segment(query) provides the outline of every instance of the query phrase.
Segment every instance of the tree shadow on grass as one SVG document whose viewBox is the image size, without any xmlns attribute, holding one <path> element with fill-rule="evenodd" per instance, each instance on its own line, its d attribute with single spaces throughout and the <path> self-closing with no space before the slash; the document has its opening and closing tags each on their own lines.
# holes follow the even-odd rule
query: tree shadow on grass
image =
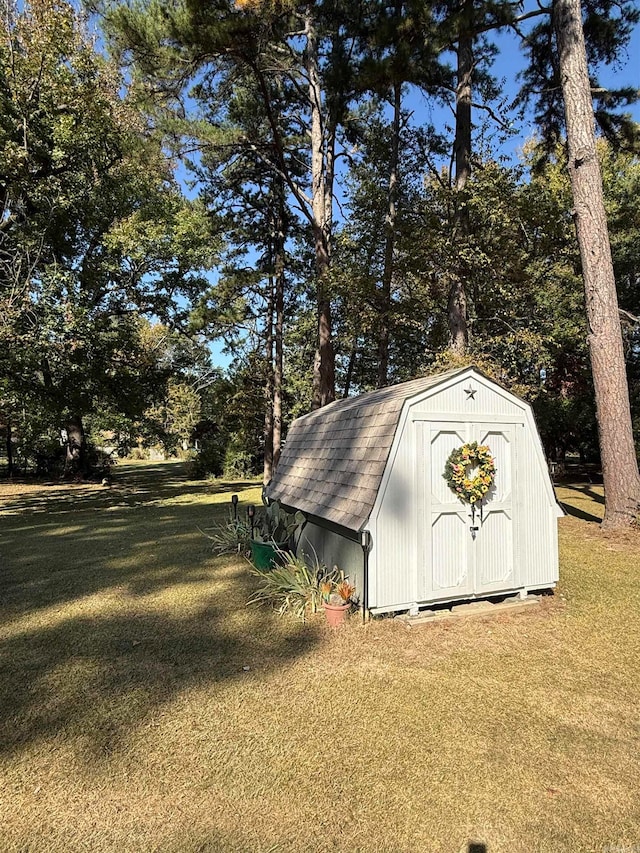
<svg viewBox="0 0 640 853">
<path fill-rule="evenodd" d="M 244 606 L 253 586 L 248 574 L 241 565 L 236 571 L 225 570 L 225 581 L 210 595 L 200 597 L 198 609 L 185 615 L 179 609 L 137 608 L 135 598 L 116 599 L 111 613 L 108 600 L 103 611 L 96 614 L 89 612 L 49 619 L 46 625 L 13 624 L 10 636 L 0 642 L 0 751 L 12 753 L 61 734 L 79 740 L 87 758 L 94 761 L 108 756 L 149 713 L 190 687 L 215 689 L 226 682 L 260 676 L 308 652 L 318 640 L 317 630 L 309 626 L 281 622 L 268 610 Z"/>
<path fill-rule="evenodd" d="M 600 524 L 603 518 L 584 511 L 565 502 L 559 501 L 559 505 L 566 514 L 584 521 L 596 523 Z"/>
<path fill-rule="evenodd" d="M 180 466 L 165 466 L 164 473 L 169 475 L 169 486 L 162 480 L 160 466 L 150 466 L 150 471 L 135 469 L 125 483 L 135 499 L 134 505 L 121 505 L 118 493 L 90 493 L 84 496 L 80 512 L 73 492 L 63 496 L 29 496 L 19 504 L 23 511 L 17 515 L 0 514 L 0 593 L 5 619 L 116 587 L 134 594 L 146 595 L 171 584 L 200 582 L 212 559 L 210 542 L 202 532 L 224 516 L 230 504 L 209 503 L 199 496 L 238 492 L 242 495 L 242 482 L 203 485 L 172 479 L 172 472 Z M 36 501 L 43 501 L 48 512 L 31 512 Z M 173 497 L 181 499 L 171 504 Z"/>
<path fill-rule="evenodd" d="M 571 484 L 563 483 L 562 488 L 569 491 L 576 492 L 587 500 L 585 501 L 575 498 L 581 504 L 592 502 L 597 506 L 589 507 L 595 509 L 598 506 L 603 506 L 605 502 L 604 496 L 587 485 L 579 484 Z M 593 512 L 589 512 L 580 506 L 576 506 L 572 503 L 568 501 L 559 501 L 560 505 L 565 513 L 574 517 L 588 522 L 600 524 L 602 520 L 602 516 Z"/>
<path fill-rule="evenodd" d="M 24 515 L 1 517 L 0 594 L 0 752 L 16 752 L 59 734 L 76 739 L 93 761 L 106 756 L 155 709 L 193 686 L 216 690 L 224 684 L 274 670 L 309 651 L 318 640 L 317 629 L 280 620 L 267 610 L 245 606 L 255 583 L 241 558 L 213 558 L 207 539 L 198 530 L 225 508 L 203 503 L 167 505 L 157 501 L 159 494 L 172 495 L 179 486 L 156 483 L 141 472 L 139 486 L 128 484 L 133 490 L 149 486 L 150 500 L 140 508 L 97 505 L 79 516 L 73 509 L 64 516 Z M 177 494 L 193 494 L 193 484 L 183 484 Z M 228 487 L 238 492 L 238 483 Z"/>
<path fill-rule="evenodd" d="M 605 501 L 604 495 L 594 490 L 587 485 L 575 484 L 569 484 L 563 483 L 563 488 L 573 490 L 585 495 L 597 503 L 604 505 Z"/>
</svg>

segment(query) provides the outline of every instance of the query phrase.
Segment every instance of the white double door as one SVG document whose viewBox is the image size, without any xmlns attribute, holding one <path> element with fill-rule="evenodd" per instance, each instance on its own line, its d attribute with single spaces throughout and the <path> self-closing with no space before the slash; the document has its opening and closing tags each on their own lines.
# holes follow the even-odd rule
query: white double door
<svg viewBox="0 0 640 853">
<path fill-rule="evenodd" d="M 517 534 L 515 512 L 514 482 L 517 423 L 471 423 L 422 421 L 417 423 L 422 487 L 420 514 L 422 518 L 422 570 L 418 576 L 419 598 L 434 600 L 485 594 L 517 588 L 514 549 Z M 488 446 L 495 461 L 496 471 L 494 482 L 482 505 L 475 508 L 457 498 L 443 477 L 447 460 L 453 450 L 473 441 Z"/>
</svg>

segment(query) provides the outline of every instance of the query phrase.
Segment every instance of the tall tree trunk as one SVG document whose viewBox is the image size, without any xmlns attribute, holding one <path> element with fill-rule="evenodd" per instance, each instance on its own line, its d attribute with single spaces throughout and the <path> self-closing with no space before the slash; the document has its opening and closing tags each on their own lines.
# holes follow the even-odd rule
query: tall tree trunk
<svg viewBox="0 0 640 853">
<path fill-rule="evenodd" d="M 394 270 L 394 256 L 396 237 L 397 202 L 398 190 L 402 86 L 401 82 L 395 80 L 393 88 L 394 95 L 392 137 L 387 201 L 388 205 L 385 221 L 385 240 L 384 263 L 380 296 L 380 324 L 378 338 L 378 388 L 386 387 L 388 381 L 389 351 L 392 283 Z"/>
<path fill-rule="evenodd" d="M 274 301 L 275 325 L 274 333 L 275 353 L 273 381 L 273 470 L 277 470 L 281 451 L 282 435 L 282 408 L 284 345 L 283 341 L 284 331 L 284 304 L 286 257 L 285 238 L 285 220 L 284 187 L 279 200 L 277 221 L 276 240 L 275 286 Z"/>
<path fill-rule="evenodd" d="M 274 340 L 274 305 L 275 275 L 270 275 L 265 320 L 265 359 L 267 371 L 264 393 L 264 418 L 263 433 L 264 447 L 263 484 L 267 485 L 273 477 L 274 463 L 274 367 L 273 362 Z"/>
<path fill-rule="evenodd" d="M 12 437 L 12 426 L 11 419 L 8 417 L 6 425 L 6 442 L 7 464 L 7 471 L 8 477 L 12 477 L 14 473 L 13 448 Z"/>
<path fill-rule="evenodd" d="M 349 359 L 345 376 L 345 380 L 343 396 L 345 399 L 349 397 L 352 380 L 358 353 L 357 339 L 354 339 L 352 345 Z"/>
<path fill-rule="evenodd" d="M 312 5 L 308 4 L 305 15 L 306 59 L 309 84 L 309 98 L 311 114 L 312 224 L 315 254 L 318 319 L 318 337 L 313 372 L 313 389 L 312 408 L 317 409 L 335 400 L 335 359 L 331 337 L 332 333 L 331 309 L 327 286 L 330 257 L 331 200 L 334 138 L 328 140 L 328 157 L 325 157 L 325 142 L 322 117 L 323 102 L 318 59 L 318 43 Z M 327 167 L 330 171 L 328 182 Z"/>
<path fill-rule="evenodd" d="M 616 288 L 604 204 L 601 172 L 596 150 L 594 113 L 589 79 L 580 0 L 554 0 L 553 18 L 565 108 L 569 165 L 574 205 L 574 218 L 582 265 L 588 326 L 588 340 L 594 384 L 605 495 L 605 515 L 602 527 L 613 528 L 631 524 L 637 518 L 640 505 L 640 479 L 634 443 Z"/>
<path fill-rule="evenodd" d="M 265 485 L 271 480 L 277 468 L 281 452 L 282 434 L 282 409 L 284 342 L 284 305 L 286 258 L 286 232 L 284 186 L 280 180 L 273 189 L 275 205 L 273 215 L 272 248 L 272 264 L 273 274 L 270 278 L 270 286 L 267 307 L 267 349 L 269 370 L 265 391 L 265 453 L 263 479 Z"/>
<path fill-rule="evenodd" d="M 459 34 L 457 53 L 456 126 L 454 147 L 455 165 L 455 188 L 454 241 L 459 249 L 463 248 L 469 234 L 469 214 L 465 190 L 471 171 L 471 121 L 473 58 L 473 0 L 465 0 Z M 468 344 L 468 318 L 466 283 L 469 271 L 459 254 L 453 281 L 450 287 L 448 301 L 448 314 L 450 349 L 457 354 L 464 354 Z"/>
<path fill-rule="evenodd" d="M 67 438 L 67 447 L 65 465 L 65 475 L 86 475 L 88 472 L 88 463 L 86 449 L 86 440 L 82 420 L 79 415 L 73 415 L 66 420 L 65 427 Z"/>
<path fill-rule="evenodd" d="M 316 240 L 316 258 L 318 310 L 317 308 L 318 336 L 316 353 L 314 359 L 312 409 L 317 409 L 335 400 L 335 357 L 332 341 L 332 324 L 330 299 L 326 291 L 329 263 L 319 256 L 325 253 L 321 249 L 318 253 L 318 240 Z"/>
</svg>

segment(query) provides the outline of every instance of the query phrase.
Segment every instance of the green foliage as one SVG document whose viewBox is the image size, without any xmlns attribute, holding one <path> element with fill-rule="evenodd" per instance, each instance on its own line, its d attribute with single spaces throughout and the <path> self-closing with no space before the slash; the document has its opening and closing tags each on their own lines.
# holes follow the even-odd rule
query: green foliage
<svg viewBox="0 0 640 853">
<path fill-rule="evenodd" d="M 266 570 L 258 569 L 252 566 L 251 571 L 259 580 L 259 587 L 249 600 L 248 604 L 272 604 L 280 614 L 290 613 L 295 617 L 304 621 L 309 612 L 316 613 L 322 601 L 321 587 L 325 584 L 339 581 L 340 576 L 336 569 L 330 570 L 323 564 L 319 562 L 316 554 L 310 566 L 304 557 L 300 557 L 288 552 L 281 552 L 282 564 Z"/>
<path fill-rule="evenodd" d="M 66 446 L 61 442 L 60 437 L 46 432 L 28 437 L 17 446 L 14 456 L 14 473 L 19 472 L 33 476 L 59 480 L 65 473 L 66 459 Z M 109 475 L 112 468 L 117 461 L 111 453 L 106 452 L 92 442 L 88 440 L 85 450 L 88 466 L 93 479 L 100 479 Z"/>
<path fill-rule="evenodd" d="M 23 416 L 59 428 L 69 414 L 82 418 L 109 412 L 133 422 L 154 399 L 163 380 L 159 363 L 145 347 L 149 340 L 139 314 L 146 312 L 179 323 L 192 296 L 202 288 L 200 269 L 211 262 L 216 246 L 203 207 L 183 199 L 169 180 L 170 172 L 159 141 L 143 134 L 143 125 L 130 100 L 121 96 L 123 82 L 115 66 L 99 55 L 70 3 L 55 0 L 34 0 L 26 5 L 8 3 L 0 23 L 0 94 L 5 108 L 0 126 L 0 197 L 3 207 L 0 242 L 0 417 L 16 424 Z"/>
<path fill-rule="evenodd" d="M 227 518 L 221 522 L 217 522 L 211 527 L 200 531 L 211 541 L 213 553 L 217 555 L 230 554 L 244 554 L 248 553 L 251 534 L 250 525 L 239 514 L 235 516 L 233 510 L 229 510 Z"/>
<path fill-rule="evenodd" d="M 594 113 L 601 132 L 610 143 L 638 148 L 638 125 L 634 123 L 629 114 L 619 111 L 638 101 L 638 88 L 622 86 L 617 88 L 598 85 L 597 74 L 605 65 L 616 67 L 627 49 L 631 35 L 640 18 L 640 11 L 635 0 L 584 0 L 582 4 L 583 24 L 594 102 Z M 553 151 L 561 141 L 564 127 L 564 106 L 550 10 L 549 14 L 533 17 L 533 25 L 523 41 L 523 48 L 528 61 L 521 78 L 523 83 L 520 95 L 521 101 L 534 103 L 535 121 L 542 145 L 548 153 Z"/>
<path fill-rule="evenodd" d="M 239 453 L 247 462 L 246 474 L 256 474 L 260 469 L 264 447 L 265 386 L 268 380 L 267 374 L 269 367 L 260 348 L 251 346 L 230 366 L 228 373 L 228 384 L 222 404 L 224 415 L 222 426 L 226 437 L 226 445 L 231 459 Z"/>
<path fill-rule="evenodd" d="M 201 411 L 201 396 L 187 383 L 168 378 L 164 399 L 144 413 L 144 418 L 147 423 L 147 430 L 156 435 L 157 439 L 161 441 L 168 453 L 180 447 L 186 450 L 189 445 L 194 428 L 200 419 Z"/>
<path fill-rule="evenodd" d="M 7 3 L 0 36 L 0 197 L 0 419 L 26 454 L 53 440 L 67 415 L 81 415 L 94 443 L 108 430 L 122 453 L 138 446 L 160 445 L 166 454 L 189 453 L 189 475 L 244 477 L 258 470 L 265 448 L 265 406 L 270 405 L 274 364 L 274 279 L 284 263 L 284 425 L 308 410 L 317 321 L 312 231 L 308 224 L 310 102 L 300 7 L 289 4 L 200 4 L 146 0 L 132 4 L 91 3 L 105 18 L 114 53 L 128 64 L 126 76 L 97 52 L 70 2 L 35 0 L 27 5 Z M 335 156 L 348 165 L 342 228 L 332 225 L 332 269 L 322 284 L 332 304 L 339 390 L 350 393 L 371 389 L 379 380 L 379 344 L 385 323 L 389 329 L 389 381 L 400 381 L 456 361 L 447 352 L 447 292 L 458 267 L 468 270 L 470 344 L 467 358 L 533 402 L 549 455 L 572 449 L 591 452 L 594 422 L 580 279 L 563 151 L 557 148 L 544 160 L 530 147 L 520 168 L 505 168 L 491 151 L 475 151 L 474 168 L 463 194 L 456 193 L 446 166 L 449 142 L 402 109 L 397 130 L 390 122 L 387 103 L 396 85 L 409 83 L 442 93 L 452 84 L 452 73 L 433 52 L 459 32 L 461 9 L 453 4 L 383 7 L 314 4 L 326 137 L 337 127 Z M 638 337 L 640 245 L 637 199 L 640 187 L 638 160 L 602 147 L 603 170 L 636 416 L 640 409 L 640 363 Z M 608 62 L 623 45 L 636 16 L 627 0 L 618 7 L 609 2 L 585 4 L 587 35 L 593 61 Z M 197 200 L 187 201 L 177 190 L 166 154 L 184 142 L 199 152 L 189 166 L 201 190 Z M 525 84 L 555 73 L 547 16 L 527 44 L 532 63 Z M 495 51 L 484 38 L 477 38 L 474 100 L 492 96 L 488 70 Z M 540 113 L 542 133 L 558 140 L 557 88 L 546 88 Z M 236 357 L 226 377 L 213 371 L 207 336 L 221 337 Z M 507 24 L 512 5 L 469 5 L 473 24 Z M 394 142 L 400 146 L 393 227 L 388 216 Z M 471 227 L 463 239 L 453 225 L 458 204 L 467 207 Z M 388 292 L 382 284 L 390 244 L 393 269 Z M 624 101 L 608 92 L 611 107 Z M 140 315 L 160 318 L 151 326 Z"/>
<path fill-rule="evenodd" d="M 428 285 L 429 276 L 425 268 L 426 256 L 415 236 L 420 233 L 424 219 L 424 174 L 427 169 L 429 144 L 425 131 L 410 126 L 408 115 L 403 113 L 398 142 L 400 163 L 395 192 L 395 212 L 390 293 L 386 293 L 383 286 L 390 228 L 388 220 L 390 159 L 393 145 L 393 128 L 385 117 L 382 103 L 360 108 L 353 118 L 358 128 L 358 158 L 353 161 L 346 181 L 348 217 L 344 227 L 337 233 L 331 275 L 334 295 L 338 386 L 350 390 L 368 390 L 378 385 L 378 346 L 383 316 L 389 324 L 389 360 L 388 383 L 413 378 L 424 364 L 426 324 L 435 311 L 434 294 Z"/>
<path fill-rule="evenodd" d="M 203 441 L 199 450 L 189 450 L 185 465 L 185 469 L 189 479 L 204 479 L 210 476 L 220 476 L 223 472 L 222 464 L 223 450 L 214 437 Z"/>
<path fill-rule="evenodd" d="M 241 479 L 251 476 L 253 472 L 253 459 L 251 455 L 248 451 L 238 447 L 236 443 L 230 443 L 226 448 L 224 457 L 223 470 L 224 477 L 228 479 Z"/>
<path fill-rule="evenodd" d="M 65 449 L 58 438 L 53 438 L 45 436 L 37 436 L 33 443 L 23 444 L 17 464 L 22 467 L 25 472 L 33 472 L 38 476 L 44 476 L 58 478 L 63 474 L 65 462 Z"/>
<path fill-rule="evenodd" d="M 255 538 L 257 541 L 270 542 L 282 547 L 294 547 L 293 537 L 306 521 L 304 514 L 299 511 L 288 513 L 277 500 L 257 511 L 254 521 Z"/>
</svg>

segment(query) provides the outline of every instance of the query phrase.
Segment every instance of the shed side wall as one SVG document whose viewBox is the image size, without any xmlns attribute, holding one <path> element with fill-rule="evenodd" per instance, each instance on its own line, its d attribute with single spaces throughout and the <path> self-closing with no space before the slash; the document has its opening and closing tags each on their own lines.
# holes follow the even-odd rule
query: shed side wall
<svg viewBox="0 0 640 853">
<path fill-rule="evenodd" d="M 539 588 L 555 584 L 558 578 L 557 518 L 556 507 L 550 504 L 544 486 L 543 478 L 548 476 L 546 471 L 541 471 L 537 451 L 538 436 L 525 427 L 519 457 L 520 489 L 518 499 L 518 511 L 522 520 L 520 526 L 520 554 L 522 569 L 520 575 L 522 587 Z"/>
<path fill-rule="evenodd" d="M 333 530 L 330 530 L 312 522 L 307 522 L 304 527 L 297 548 L 298 557 L 304 555 L 312 566 L 314 559 L 314 550 L 319 561 L 329 568 L 336 566 L 343 572 L 351 584 L 355 585 L 356 589 L 355 597 L 362 600 L 363 588 L 364 561 L 362 548 L 359 543 L 349 539 Z"/>
</svg>

